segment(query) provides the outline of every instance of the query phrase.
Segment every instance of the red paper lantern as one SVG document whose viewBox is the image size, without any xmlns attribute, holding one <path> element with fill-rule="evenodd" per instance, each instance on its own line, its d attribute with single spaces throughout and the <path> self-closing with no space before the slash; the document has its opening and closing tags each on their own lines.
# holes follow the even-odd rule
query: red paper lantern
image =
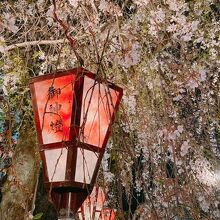
<svg viewBox="0 0 220 220">
<path fill-rule="evenodd" d="M 97 186 L 95 187 L 94 187 L 92 192 L 91 193 L 86 199 L 83 203 L 79 210 L 78 209 L 78 214 L 79 220 L 83 220 L 90 219 L 98 220 L 100 216 L 102 210 L 104 206 L 104 204 L 106 200 L 106 193 L 103 189 L 103 188 Z"/>
<path fill-rule="evenodd" d="M 97 186 L 95 187 L 94 187 L 92 192 L 86 199 L 78 211 L 78 216 L 79 220 L 85 220 L 89 219 L 98 220 L 115 220 L 115 213 L 113 209 L 104 206 L 107 200 L 107 193 L 108 193 L 107 189 L 105 189 Z"/>
<path fill-rule="evenodd" d="M 115 220 L 115 211 L 114 210 L 109 208 L 104 208 L 106 209 L 103 209 L 100 215 L 100 220 Z"/>
<path fill-rule="evenodd" d="M 82 68 L 77 68 L 60 73 L 44 75 L 32 78 L 30 82 L 35 121 L 39 145 L 40 153 L 43 165 L 44 181 L 47 189 L 52 189 L 52 198 L 60 214 L 69 215 L 76 213 L 76 212 L 92 189 L 95 183 L 98 171 L 111 130 L 111 129 L 123 92 L 121 88 L 107 81 L 101 79 L 96 75 Z M 68 210 L 65 209 L 68 205 Z"/>
</svg>

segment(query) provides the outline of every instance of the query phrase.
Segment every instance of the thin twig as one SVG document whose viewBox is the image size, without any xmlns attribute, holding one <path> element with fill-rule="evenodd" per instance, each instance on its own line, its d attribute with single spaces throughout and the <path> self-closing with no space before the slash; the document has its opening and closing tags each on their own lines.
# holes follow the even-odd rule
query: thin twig
<svg viewBox="0 0 220 220">
<path fill-rule="evenodd" d="M 58 19 L 58 16 L 56 12 L 57 8 L 56 7 L 56 2 L 55 0 L 51 1 L 53 2 L 53 7 L 54 5 L 53 11 L 54 19 L 59 23 L 62 28 L 63 28 L 66 39 L 68 40 L 71 47 L 75 55 L 81 66 L 85 65 L 84 64 L 84 61 L 80 55 L 78 53 L 76 49 L 77 45 L 77 43 L 76 39 L 73 38 L 69 33 L 69 26 L 63 22 L 59 17 Z"/>
</svg>

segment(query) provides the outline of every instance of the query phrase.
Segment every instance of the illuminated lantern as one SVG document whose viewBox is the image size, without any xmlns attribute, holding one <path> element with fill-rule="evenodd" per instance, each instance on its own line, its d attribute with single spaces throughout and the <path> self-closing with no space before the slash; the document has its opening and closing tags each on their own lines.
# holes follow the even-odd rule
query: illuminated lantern
<svg viewBox="0 0 220 220">
<path fill-rule="evenodd" d="M 32 78 L 30 82 L 30 90 L 31 90 L 35 121 L 39 145 L 40 153 L 43 165 L 44 180 L 46 188 L 51 191 L 52 199 L 60 215 L 69 217 L 73 216 L 91 191 L 95 183 L 98 171 L 111 130 L 112 125 L 122 96 L 123 90 L 119 87 L 105 80 L 101 80 L 98 76 L 82 68 L 77 68 L 60 73 L 44 75 Z"/>
<path fill-rule="evenodd" d="M 109 208 L 104 208 L 106 209 L 103 209 L 100 215 L 100 218 L 98 219 L 103 220 L 115 220 L 115 211 L 114 210 Z"/>
<path fill-rule="evenodd" d="M 109 208 L 105 207 L 105 203 L 107 199 L 107 191 L 100 187 L 96 187 L 98 186 L 94 187 L 92 192 L 83 203 L 79 210 L 78 211 L 78 216 L 79 220 L 86 220 L 90 219 L 97 220 L 115 220 L 115 214 L 114 210 Z"/>
<path fill-rule="evenodd" d="M 88 220 L 86 219 L 100 220 L 100 215 L 105 203 L 106 199 L 105 191 L 100 187 L 96 187 L 98 186 L 94 187 L 92 192 L 86 199 L 78 211 L 79 220 Z"/>
</svg>

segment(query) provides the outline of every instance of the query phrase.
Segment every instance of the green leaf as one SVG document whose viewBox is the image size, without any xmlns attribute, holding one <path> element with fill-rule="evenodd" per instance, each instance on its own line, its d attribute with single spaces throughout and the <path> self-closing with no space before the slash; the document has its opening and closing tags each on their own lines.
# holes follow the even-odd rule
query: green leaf
<svg viewBox="0 0 220 220">
<path fill-rule="evenodd" d="M 40 213 L 36 214 L 33 218 L 33 220 L 40 220 L 43 214 L 44 213 Z"/>
</svg>

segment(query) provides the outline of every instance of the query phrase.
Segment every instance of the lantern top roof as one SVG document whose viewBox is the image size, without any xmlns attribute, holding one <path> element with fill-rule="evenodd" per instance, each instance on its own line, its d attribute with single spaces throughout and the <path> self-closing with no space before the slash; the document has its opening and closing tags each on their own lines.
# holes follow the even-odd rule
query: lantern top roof
<svg viewBox="0 0 220 220">
<path fill-rule="evenodd" d="M 76 68 L 65 70 L 58 70 L 57 72 L 51 73 L 46 73 L 48 74 L 33 77 L 30 79 L 29 84 L 31 84 L 37 82 L 43 81 L 49 79 L 51 79 L 52 75 L 55 78 L 67 75 L 75 74 L 76 75 L 83 76 L 85 75 L 93 79 L 102 83 L 108 84 L 110 87 L 116 90 L 120 91 L 120 93 L 123 93 L 123 89 L 122 88 L 107 80 L 103 78 L 99 75 L 93 73 L 89 71 L 84 68 L 80 67 L 76 67 Z"/>
</svg>

